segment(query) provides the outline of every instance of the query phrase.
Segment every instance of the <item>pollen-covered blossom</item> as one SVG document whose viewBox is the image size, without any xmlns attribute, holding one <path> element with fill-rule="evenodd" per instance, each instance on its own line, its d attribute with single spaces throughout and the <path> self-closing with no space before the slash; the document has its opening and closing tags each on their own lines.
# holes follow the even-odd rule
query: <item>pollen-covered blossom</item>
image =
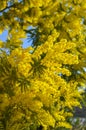
<svg viewBox="0 0 86 130">
<path fill-rule="evenodd" d="M 71 125 L 69 124 L 67 119 L 69 119 L 73 116 L 72 111 L 77 106 L 81 107 L 80 102 L 82 98 L 81 96 L 82 90 L 79 91 L 79 87 L 85 87 L 86 81 L 86 45 L 86 4 L 86 0 L 69 0 L 27 0 L 0 0 L 0 33 L 2 34 L 4 30 L 7 30 L 8 34 L 6 41 L 0 41 L 0 101 L 0 120 L 3 125 L 4 129 L 11 130 L 22 130 L 30 128 L 34 130 L 39 128 L 42 126 L 44 130 L 55 129 L 59 127 L 71 128 Z M 23 46 L 23 42 L 26 37 L 27 41 L 31 40 L 32 44 L 31 46 L 25 48 Z"/>
<path fill-rule="evenodd" d="M 76 64 L 78 64 L 78 59 L 77 55 L 68 52 L 66 52 L 75 48 L 75 46 L 73 42 L 68 44 L 67 41 L 62 39 L 60 42 L 56 42 L 56 37 L 55 35 L 53 40 L 53 37 L 54 33 L 53 32 L 50 36 L 49 34 L 47 41 L 45 41 L 45 43 L 39 46 L 35 49 L 33 48 L 29 49 L 30 47 L 26 49 L 18 48 L 12 51 L 11 55 L 9 56 L 8 57 L 10 64 L 14 65 L 14 66 L 18 67 L 18 71 L 19 79 L 21 75 L 25 76 L 27 79 L 26 83 L 27 82 L 29 81 L 31 85 L 27 85 L 28 91 L 27 89 L 28 94 L 28 98 L 30 98 L 30 99 L 25 100 L 20 98 L 18 102 L 16 101 L 17 106 L 20 101 L 22 105 L 29 109 L 29 112 L 31 109 L 31 114 L 33 110 L 38 115 L 34 115 L 34 119 L 36 117 L 39 122 L 43 125 L 43 127 L 47 128 L 50 126 L 55 127 L 55 122 L 59 121 L 58 126 L 59 126 L 61 122 L 62 125 L 64 121 L 64 127 L 68 127 L 71 125 L 66 124 L 67 112 L 65 117 L 65 113 L 67 111 L 63 111 L 65 107 L 68 107 L 70 109 L 77 104 L 78 107 L 80 104 L 77 99 L 77 98 L 75 100 L 75 94 L 76 96 L 76 97 L 81 98 L 80 95 L 76 89 L 77 85 L 75 82 L 72 82 L 73 87 L 70 83 L 68 85 L 64 78 L 61 77 L 61 75 L 71 76 L 71 73 L 69 69 L 64 67 L 67 64 L 71 65 Z M 33 93 L 31 94 L 35 96 L 29 97 L 29 93 Z M 60 48 L 62 48 L 62 50 L 57 50 Z M 68 112 L 68 117 L 70 113 L 71 112 Z M 24 98 L 26 94 L 25 92 L 24 96 Z M 25 85 L 25 80 L 24 83 Z M 45 48 L 46 46 L 46 50 Z M 32 54 L 31 52 L 32 50 Z M 49 119 L 49 123 L 48 121 Z"/>
</svg>

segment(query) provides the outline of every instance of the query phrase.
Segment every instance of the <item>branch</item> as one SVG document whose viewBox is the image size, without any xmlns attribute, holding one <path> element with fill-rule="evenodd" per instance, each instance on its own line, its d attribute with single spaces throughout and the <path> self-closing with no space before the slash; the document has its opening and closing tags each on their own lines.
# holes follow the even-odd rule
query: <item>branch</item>
<svg viewBox="0 0 86 130">
<path fill-rule="evenodd" d="M 4 11 L 13 7 L 15 8 L 17 5 L 18 4 L 22 3 L 22 1 L 19 3 L 15 3 L 12 5 L 8 6 L 1 10 L 0 9 L 0 13 L 3 13 Z"/>
</svg>

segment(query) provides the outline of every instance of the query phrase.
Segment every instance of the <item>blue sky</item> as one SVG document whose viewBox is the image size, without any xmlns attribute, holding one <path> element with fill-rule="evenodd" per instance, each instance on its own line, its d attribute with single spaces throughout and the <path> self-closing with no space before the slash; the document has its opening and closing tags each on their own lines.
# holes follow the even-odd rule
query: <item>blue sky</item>
<svg viewBox="0 0 86 130">
<path fill-rule="evenodd" d="M 8 32 L 7 30 L 4 30 L 2 34 L 0 34 L 0 40 L 4 41 L 5 42 L 7 38 Z"/>
</svg>

